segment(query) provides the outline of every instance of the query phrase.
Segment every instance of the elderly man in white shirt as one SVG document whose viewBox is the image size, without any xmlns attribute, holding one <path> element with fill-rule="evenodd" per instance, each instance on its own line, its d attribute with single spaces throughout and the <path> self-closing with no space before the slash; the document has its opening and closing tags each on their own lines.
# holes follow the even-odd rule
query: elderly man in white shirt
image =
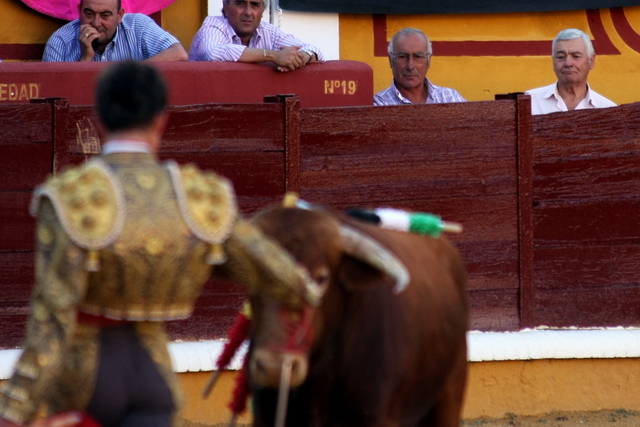
<svg viewBox="0 0 640 427">
<path fill-rule="evenodd" d="M 560 32 L 552 42 L 552 55 L 554 71 L 559 81 L 551 85 L 524 92 L 531 96 L 532 111 L 534 115 L 581 109 L 615 107 L 615 103 L 593 91 L 587 82 L 589 72 L 594 68 L 596 55 L 589 36 L 580 30 L 574 29 L 565 29 Z"/>
<path fill-rule="evenodd" d="M 223 16 L 208 16 L 204 21 L 202 26 L 194 37 L 189 54 L 189 59 L 193 61 L 223 61 L 253 63 L 264 62 L 272 62 L 276 64 L 278 69 L 283 72 L 296 70 L 309 63 L 318 62 L 324 62 L 324 57 L 319 49 L 312 45 L 304 43 L 292 35 L 282 32 L 277 26 L 261 21 L 265 6 L 264 0 L 223 0 Z"/>
</svg>

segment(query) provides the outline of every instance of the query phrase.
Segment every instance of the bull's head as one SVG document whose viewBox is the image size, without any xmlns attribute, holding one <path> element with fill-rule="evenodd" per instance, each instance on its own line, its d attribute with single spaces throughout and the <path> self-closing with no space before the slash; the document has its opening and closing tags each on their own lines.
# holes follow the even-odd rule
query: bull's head
<svg viewBox="0 0 640 427">
<path fill-rule="evenodd" d="M 267 235 L 274 239 L 308 270 L 316 294 L 322 295 L 318 308 L 308 301 L 292 304 L 292 298 L 276 299 L 273 293 L 258 290 L 250 294 L 253 312 L 249 361 L 249 378 L 256 387 L 280 387 L 284 368 L 290 370 L 289 387 L 296 387 L 303 383 L 307 375 L 309 364 L 309 354 L 314 351 L 320 338 L 341 316 L 341 300 L 349 290 L 379 285 L 394 287 L 396 292 L 402 291 L 410 279 L 403 264 L 390 252 L 369 236 L 348 225 L 336 215 L 327 211 L 277 207 L 261 212 L 252 221 Z M 294 291 L 299 296 L 310 292 Z"/>
</svg>

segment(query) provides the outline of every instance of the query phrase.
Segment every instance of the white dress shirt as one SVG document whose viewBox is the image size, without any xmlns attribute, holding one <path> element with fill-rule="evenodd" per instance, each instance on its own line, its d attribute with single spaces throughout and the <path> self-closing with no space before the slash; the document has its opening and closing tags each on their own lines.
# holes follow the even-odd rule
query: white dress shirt
<svg viewBox="0 0 640 427">
<path fill-rule="evenodd" d="M 532 115 L 546 114 L 555 112 L 568 111 L 566 104 L 557 91 L 557 82 L 548 86 L 537 88 L 524 92 L 531 96 Z M 618 106 L 618 105 L 590 89 L 587 83 L 587 94 L 585 98 L 581 100 L 575 109 L 605 108 Z"/>
</svg>

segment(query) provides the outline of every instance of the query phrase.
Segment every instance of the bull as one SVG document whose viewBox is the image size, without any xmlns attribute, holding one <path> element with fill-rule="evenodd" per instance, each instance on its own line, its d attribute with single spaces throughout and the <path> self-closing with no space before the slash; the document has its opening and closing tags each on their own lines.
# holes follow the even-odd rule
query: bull
<svg viewBox="0 0 640 427">
<path fill-rule="evenodd" d="M 309 289 L 291 289 L 287 291 L 249 290 L 253 315 L 247 359 L 248 377 L 254 401 L 254 427 L 272 426 L 277 418 L 278 389 L 288 388 L 288 405 L 282 419 L 289 427 L 409 427 L 459 427 L 467 372 L 466 332 L 468 327 L 468 308 L 465 272 L 460 255 L 448 240 L 383 229 L 328 210 L 273 207 L 259 213 L 251 220 L 288 251 L 310 273 Z"/>
</svg>

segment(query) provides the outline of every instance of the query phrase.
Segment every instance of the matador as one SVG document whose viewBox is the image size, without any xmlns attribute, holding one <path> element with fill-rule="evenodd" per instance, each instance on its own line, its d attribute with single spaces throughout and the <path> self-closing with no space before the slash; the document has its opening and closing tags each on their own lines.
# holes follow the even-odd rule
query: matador
<svg viewBox="0 0 640 427">
<path fill-rule="evenodd" d="M 98 113 L 106 134 L 101 155 L 78 167 L 73 167 L 49 179 L 35 191 L 31 209 L 37 219 L 36 276 L 23 352 L 10 379 L 5 382 L 0 397 L 0 426 L 29 425 L 43 412 L 48 415 L 73 410 L 82 411 L 103 426 L 161 427 L 178 424 L 181 396 L 168 352 L 163 322 L 189 317 L 200 291 L 216 266 L 251 288 L 266 283 L 289 287 L 309 277 L 281 248 L 239 217 L 231 183 L 218 175 L 172 162 L 160 163 L 156 157 L 167 122 L 166 104 L 167 90 L 158 70 L 138 62 L 121 62 L 107 69 L 99 78 L 97 88 Z"/>
</svg>

